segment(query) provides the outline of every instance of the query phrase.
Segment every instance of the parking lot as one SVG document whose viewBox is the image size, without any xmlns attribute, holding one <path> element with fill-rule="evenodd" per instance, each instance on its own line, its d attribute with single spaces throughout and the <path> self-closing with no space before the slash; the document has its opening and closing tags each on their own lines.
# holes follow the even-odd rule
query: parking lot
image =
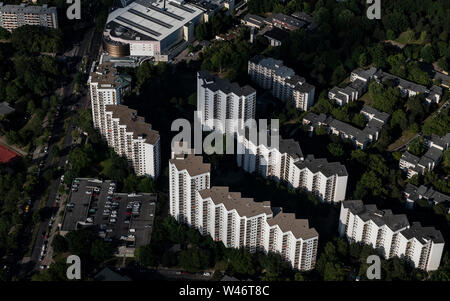
<svg viewBox="0 0 450 301">
<path fill-rule="evenodd" d="M 146 193 L 138 194 L 116 193 L 115 188 L 115 184 L 111 181 L 101 181 L 93 179 L 78 179 L 73 182 L 71 196 L 65 214 L 61 230 L 63 235 L 72 230 L 76 230 L 87 227 L 91 229 L 107 242 L 110 242 L 118 248 L 117 255 L 122 256 L 133 256 L 135 247 L 149 244 L 151 235 L 155 211 L 156 207 L 157 195 Z"/>
</svg>

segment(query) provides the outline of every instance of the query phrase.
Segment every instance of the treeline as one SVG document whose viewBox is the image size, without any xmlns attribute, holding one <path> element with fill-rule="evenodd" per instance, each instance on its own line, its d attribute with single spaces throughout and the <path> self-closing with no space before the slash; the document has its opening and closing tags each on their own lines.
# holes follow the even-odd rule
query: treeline
<svg viewBox="0 0 450 301">
<path fill-rule="evenodd" d="M 264 38 L 261 37 L 256 40 L 254 44 L 250 44 L 248 41 L 249 34 L 247 29 L 240 29 L 232 41 L 216 41 L 201 54 L 202 62 L 201 69 L 222 73 L 226 72 L 226 77 L 231 80 L 246 80 L 248 60 L 253 56 L 261 52 L 266 48 L 267 44 Z"/>
<path fill-rule="evenodd" d="M 0 43 L 0 83 L 0 101 L 6 101 L 16 109 L 14 113 L 4 117 L 0 120 L 0 133 L 7 136 L 9 144 L 17 144 L 30 150 L 35 146 L 45 141 L 43 135 L 48 137 L 49 133 L 42 128 L 45 119 L 52 123 L 55 117 L 57 107 L 60 101 L 53 93 L 66 76 L 67 72 L 65 68 L 51 56 L 32 52 L 34 46 L 28 49 L 28 43 L 34 43 L 35 38 L 38 42 L 51 43 L 38 35 L 34 37 L 34 30 L 41 32 L 39 28 L 29 27 L 23 29 L 27 33 L 24 42 L 17 35 L 21 35 L 22 27 L 13 33 L 13 43 Z M 43 138 L 37 142 L 38 137 Z"/>
<path fill-rule="evenodd" d="M 200 41 L 205 40 L 209 40 L 222 33 L 225 33 L 233 24 L 233 19 L 231 15 L 226 15 L 223 13 L 219 13 L 214 16 L 207 22 L 202 22 L 196 26 L 195 31 L 195 35 L 196 39 Z"/>
<path fill-rule="evenodd" d="M 27 53 L 37 53 L 42 52 L 57 53 L 63 51 L 63 37 L 61 32 L 57 29 L 52 29 L 38 26 L 34 26 L 24 25 L 14 30 L 11 36 L 11 41 L 15 50 L 20 52 Z"/>
<path fill-rule="evenodd" d="M 209 236 L 203 236 L 195 229 L 179 224 L 170 216 L 164 219 L 160 216 L 156 217 L 150 246 L 141 247 L 137 248 L 135 253 L 137 261 L 143 266 L 156 266 L 160 264 L 167 267 L 180 267 L 189 272 L 193 273 L 211 269 L 216 269 L 213 279 L 217 280 L 222 277 L 221 271 L 228 275 L 234 276 L 243 279 L 282 280 L 293 280 L 296 274 L 290 267 L 288 263 L 284 262 L 279 254 L 272 253 L 266 254 L 259 252 L 254 255 L 243 249 L 226 248 L 222 243 L 217 243 Z M 265 269 L 265 273 L 261 272 Z"/>
<path fill-rule="evenodd" d="M 50 265 L 48 270 L 47 268 L 32 276 L 32 281 L 67 281 L 67 271 L 68 265 L 66 262 L 67 254 L 80 256 L 81 264 L 82 279 L 88 280 L 92 280 L 92 273 L 103 263 L 107 260 L 113 258 L 113 246 L 97 236 L 89 229 L 81 229 L 83 230 L 72 231 L 68 233 L 64 237 L 58 234 L 53 237 L 52 246 L 54 252 L 53 257 L 55 262 Z"/>
<path fill-rule="evenodd" d="M 450 47 L 449 42 L 450 24 L 446 17 L 450 11 L 445 0 L 431 2 L 427 4 L 415 0 L 399 1 L 391 1 L 383 7 L 383 13 L 382 22 L 372 21 L 366 18 L 367 5 L 365 1 L 354 0 L 348 1 L 313 1 L 291 0 L 284 7 L 276 0 L 250 0 L 248 5 L 251 13 L 281 12 L 289 14 L 295 11 L 303 11 L 312 15 L 319 27 L 315 33 L 307 33 L 301 30 L 291 32 L 289 38 L 279 47 L 274 48 L 269 52 L 272 56 L 283 59 L 286 65 L 311 76 L 318 85 L 323 86 L 336 85 L 346 77 L 350 71 L 359 66 L 366 66 L 372 63 L 381 68 L 389 68 L 388 57 L 402 52 L 405 59 L 422 60 L 427 63 L 438 62 L 443 69 L 447 69 L 450 58 Z M 399 66 L 405 62 L 402 58 L 397 58 L 398 63 L 393 72 L 420 83 L 429 83 L 424 73 L 420 72 L 414 63 L 408 63 L 406 74 Z M 401 51 L 396 47 L 383 42 L 388 39 L 392 39 L 405 46 Z M 404 38 L 409 35 L 409 39 Z"/>
</svg>

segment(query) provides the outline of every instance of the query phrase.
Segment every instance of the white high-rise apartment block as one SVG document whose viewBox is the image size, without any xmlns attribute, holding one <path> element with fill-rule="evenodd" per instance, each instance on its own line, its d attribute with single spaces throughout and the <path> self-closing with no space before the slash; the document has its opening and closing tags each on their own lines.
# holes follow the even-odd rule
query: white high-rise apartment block
<svg viewBox="0 0 450 301">
<path fill-rule="evenodd" d="M 94 127 L 98 129 L 101 133 L 105 132 L 105 123 L 104 114 L 106 105 L 117 105 L 121 103 L 122 94 L 130 87 L 130 79 L 124 76 L 119 75 L 116 68 L 113 67 L 113 63 L 102 63 L 96 68 L 95 63 L 93 66 L 88 80 L 88 84 L 90 88 L 90 94 L 92 114 Z"/>
<path fill-rule="evenodd" d="M 344 200 L 345 198 L 348 176 L 345 166 L 337 162 L 329 162 L 325 159 L 316 159 L 312 156 L 304 157 L 298 142 L 292 139 L 282 139 L 280 136 L 278 149 L 269 145 L 270 137 L 263 143 L 254 143 L 249 137 L 247 131 L 245 135 L 238 135 L 237 140 L 238 155 L 237 156 L 237 165 L 250 173 L 255 173 L 263 177 L 285 182 L 291 187 L 296 188 L 302 188 L 315 194 L 323 201 L 334 203 Z"/>
<path fill-rule="evenodd" d="M 316 159 L 313 155 L 308 155 L 304 161 L 297 162 L 294 166 L 293 176 L 290 179 L 289 183 L 295 188 L 302 188 L 315 194 L 321 200 L 330 203 L 336 203 L 345 200 L 348 177 L 348 173 L 344 165 L 338 162 L 329 162 L 324 158 Z"/>
<path fill-rule="evenodd" d="M 19 5 L 15 5 L 3 4 L 3 2 L 0 2 L 0 26 L 7 30 L 11 32 L 17 28 L 23 26 L 23 25 L 40 26 L 56 29 L 58 26 L 57 10 L 56 7 L 49 7 L 45 4 L 42 6 L 30 6 L 24 3 Z"/>
<path fill-rule="evenodd" d="M 256 101 L 256 90 L 248 85 L 241 87 L 236 83 L 231 83 L 225 79 L 221 79 L 218 75 L 213 75 L 208 71 L 199 71 L 197 75 L 197 110 L 199 113 L 200 122 L 205 130 L 216 130 L 228 134 L 235 134 L 239 129 L 243 129 L 246 121 L 250 119 L 255 119 Z"/>
<path fill-rule="evenodd" d="M 270 89 L 273 95 L 283 101 L 290 103 L 300 110 L 305 111 L 309 109 L 313 105 L 314 101 L 315 87 L 307 83 L 306 82 L 305 78 L 296 75 L 293 69 L 283 66 L 283 61 L 258 55 L 249 60 L 248 65 L 248 73 L 251 79 L 264 89 Z"/>
<path fill-rule="evenodd" d="M 295 268 L 301 270 L 309 270 L 315 267 L 318 241 L 318 232 L 313 228 L 309 228 L 308 220 L 302 219 L 296 219 L 294 213 L 283 213 L 281 209 L 276 213 L 270 208 L 270 202 L 256 202 L 249 198 L 242 198 L 240 193 L 229 191 L 228 187 L 214 187 L 210 189 L 197 191 L 197 206 L 200 206 L 200 219 L 203 223 L 196 226 L 201 233 L 210 235 L 216 241 L 222 241 L 226 247 L 247 248 L 250 252 L 261 251 L 278 253 Z"/>
<path fill-rule="evenodd" d="M 342 202 L 339 221 L 339 232 L 341 236 L 345 236 L 349 241 L 363 243 L 369 245 L 373 248 L 378 249 L 383 257 L 387 259 L 396 256 L 403 258 L 411 262 L 414 267 L 428 271 L 436 270 L 439 266 L 445 243 L 441 233 L 433 227 L 423 227 L 418 223 L 414 223 L 411 227 L 405 214 L 394 215 L 391 210 L 380 210 L 374 205 L 364 205 L 361 200 L 350 200 Z"/>
<path fill-rule="evenodd" d="M 210 188 L 210 164 L 203 163 L 203 157 L 187 154 L 173 154 L 172 158 L 169 162 L 169 170 L 170 208 L 170 213 L 177 221 L 189 224 L 197 227 L 203 223 L 199 206 L 196 202 L 196 191 Z"/>
<path fill-rule="evenodd" d="M 137 115 L 137 111 L 130 109 L 126 106 L 120 105 L 106 105 L 104 115 L 105 123 L 105 128 L 101 133 L 107 141 L 109 146 L 113 148 L 118 155 L 126 157 L 129 163 L 134 169 L 137 176 L 148 176 L 155 179 L 159 176 L 161 167 L 160 156 L 160 134 L 156 131 L 152 130 L 151 125 L 145 122 L 144 118 Z"/>
<path fill-rule="evenodd" d="M 118 155 L 126 157 L 130 165 L 138 176 L 148 176 L 156 180 L 160 172 L 160 137 L 157 131 L 152 130 L 151 125 L 145 122 L 144 118 L 138 116 L 136 111 L 120 104 L 123 93 L 130 88 L 130 78 L 118 74 L 117 69 L 113 67 L 112 63 L 107 62 L 101 64 L 97 67 L 93 64 L 88 82 L 90 89 L 90 95 L 92 114 L 94 127 L 99 130 L 102 135 Z"/>
</svg>

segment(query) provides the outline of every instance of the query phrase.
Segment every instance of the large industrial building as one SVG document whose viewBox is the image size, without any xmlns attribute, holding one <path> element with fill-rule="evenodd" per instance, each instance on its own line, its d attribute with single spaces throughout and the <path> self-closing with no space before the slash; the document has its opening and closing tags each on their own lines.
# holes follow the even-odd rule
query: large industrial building
<svg viewBox="0 0 450 301">
<path fill-rule="evenodd" d="M 152 57 L 157 61 L 166 61 L 170 59 L 172 55 L 177 53 L 186 47 L 188 42 L 193 39 L 195 25 L 203 20 L 204 9 L 198 6 L 179 0 L 137 0 L 124 7 L 118 8 L 111 12 L 108 17 L 104 33 L 104 46 L 109 55 L 117 57 L 128 56 Z"/>
</svg>

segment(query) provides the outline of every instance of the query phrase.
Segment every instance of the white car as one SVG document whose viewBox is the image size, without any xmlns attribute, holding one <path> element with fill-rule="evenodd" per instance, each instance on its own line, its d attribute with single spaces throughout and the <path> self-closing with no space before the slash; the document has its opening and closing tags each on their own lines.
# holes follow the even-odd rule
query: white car
<svg viewBox="0 0 450 301">
<path fill-rule="evenodd" d="M 210 276 L 212 275 L 208 272 L 204 272 L 203 275 L 204 276 Z"/>
<path fill-rule="evenodd" d="M 87 190 L 86 193 L 87 194 L 89 195 L 93 193 L 92 192 L 91 190 Z"/>
</svg>

